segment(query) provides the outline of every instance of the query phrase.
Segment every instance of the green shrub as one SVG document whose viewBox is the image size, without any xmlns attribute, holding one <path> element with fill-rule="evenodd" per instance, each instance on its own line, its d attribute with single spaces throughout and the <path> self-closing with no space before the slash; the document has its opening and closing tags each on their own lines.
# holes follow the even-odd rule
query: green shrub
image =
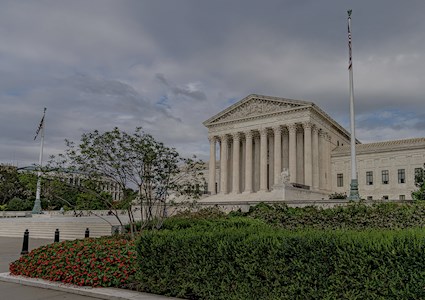
<svg viewBox="0 0 425 300">
<path fill-rule="evenodd" d="M 244 215 L 254 218 L 263 220 L 267 223 L 278 227 L 293 230 L 308 228 L 315 229 L 354 229 L 358 230 L 374 228 L 379 229 L 392 229 L 421 227 L 425 227 L 425 203 L 419 202 L 412 204 L 403 204 L 391 203 L 379 203 L 368 205 L 361 203 L 350 203 L 344 206 L 339 206 L 325 209 L 314 206 L 299 208 L 288 207 L 287 205 L 274 205 L 260 204 L 252 208 Z"/>
<path fill-rule="evenodd" d="M 211 220 L 224 219 L 228 219 L 228 216 L 217 207 L 209 207 L 197 211 L 193 211 L 187 210 L 179 213 L 171 217 L 164 219 L 164 220 L 160 228 L 157 228 L 158 220 L 154 220 L 144 225 L 146 229 L 182 229 L 194 226 L 199 224 L 203 224 L 207 225 Z M 135 222 L 136 230 L 140 232 L 141 226 L 141 221 Z M 125 228 L 128 233 L 130 230 L 130 225 L 126 225 Z"/>
<path fill-rule="evenodd" d="M 347 194 L 345 193 L 340 193 L 334 192 L 336 193 L 333 193 L 329 195 L 329 199 L 347 199 Z"/>
<path fill-rule="evenodd" d="M 31 211 L 33 207 L 34 203 L 34 201 L 27 200 L 23 200 L 15 197 L 8 202 L 7 205 L 6 209 L 9 211 Z"/>
<path fill-rule="evenodd" d="M 196 211 L 186 210 L 178 213 L 174 216 L 172 217 L 178 218 L 203 219 L 214 219 L 224 217 L 227 215 L 222 211 L 221 211 L 219 207 L 215 206 L 212 207 L 207 207 Z"/>
<path fill-rule="evenodd" d="M 200 228 L 195 226 L 185 230 L 169 231 L 170 230 L 146 232 L 137 243 L 138 259 L 138 267 L 137 279 L 140 290 L 190 299 L 425 299 L 425 231 L 418 229 L 414 230 L 392 231 L 378 230 L 361 232 L 341 230 L 314 231 L 306 230 L 295 232 L 274 229 L 262 226 L 220 227 Z"/>
</svg>

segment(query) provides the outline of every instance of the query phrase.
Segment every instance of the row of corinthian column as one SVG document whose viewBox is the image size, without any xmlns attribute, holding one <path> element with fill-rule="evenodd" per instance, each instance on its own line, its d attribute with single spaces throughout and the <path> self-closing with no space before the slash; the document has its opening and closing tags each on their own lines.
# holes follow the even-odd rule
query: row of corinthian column
<svg viewBox="0 0 425 300">
<path fill-rule="evenodd" d="M 254 187 L 254 176 L 259 176 L 259 191 L 267 191 L 274 184 L 279 184 L 284 163 L 288 166 L 291 183 L 297 183 L 307 185 L 313 190 L 330 190 L 330 139 L 330 135 L 312 123 L 307 123 L 276 126 L 223 134 L 219 136 L 209 135 L 210 146 L 209 179 L 208 189 L 211 194 L 219 193 L 251 193 L 256 191 Z M 216 175 L 216 141 L 220 146 L 220 172 Z M 216 188 L 216 178 L 219 174 L 219 187 Z M 302 135 L 296 133 L 302 128 Z M 268 135 L 271 139 L 271 132 L 273 136 L 272 140 L 268 140 Z M 304 152 L 297 155 L 297 150 Z M 284 134 L 289 137 L 283 139 Z M 301 172 L 297 178 L 297 171 Z M 285 163 L 281 160 L 286 157 Z M 287 141 L 287 146 L 283 141 Z M 254 162 L 259 161 L 259 165 Z M 229 187 L 231 182 L 231 191 Z"/>
</svg>

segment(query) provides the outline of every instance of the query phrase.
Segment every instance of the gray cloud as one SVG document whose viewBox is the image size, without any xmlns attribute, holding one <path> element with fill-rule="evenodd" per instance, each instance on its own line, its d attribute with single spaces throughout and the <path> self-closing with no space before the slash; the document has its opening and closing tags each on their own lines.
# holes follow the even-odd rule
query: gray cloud
<svg viewBox="0 0 425 300">
<path fill-rule="evenodd" d="M 156 74 L 156 78 L 165 86 L 170 89 L 172 93 L 176 96 L 182 95 L 193 99 L 203 101 L 207 99 L 207 98 L 204 92 L 197 90 L 191 90 L 191 89 L 187 87 L 185 88 L 181 88 L 170 84 L 163 74 Z"/>
<path fill-rule="evenodd" d="M 204 158 L 208 158 L 208 146 L 202 122 L 248 94 L 254 93 L 313 101 L 344 126 L 348 125 L 349 114 L 348 91 L 346 9 L 353 8 L 353 49 L 355 96 L 359 139 L 364 142 L 423 136 L 423 120 L 425 85 L 424 33 L 425 21 L 422 17 L 425 3 L 419 0 L 403 2 L 392 0 L 303 1 L 283 0 L 184 1 L 166 0 L 157 1 L 129 0 L 56 1 L 44 0 L 34 2 L 2 1 L 0 16 L 0 162 L 34 163 L 38 156 L 38 144 L 32 141 L 43 107 L 47 107 L 46 126 L 46 155 L 62 150 L 64 138 L 78 140 L 81 133 L 93 130 L 111 130 L 115 125 L 130 132 L 139 125 L 165 143 L 175 147 L 185 155 L 197 154 Z"/>
</svg>

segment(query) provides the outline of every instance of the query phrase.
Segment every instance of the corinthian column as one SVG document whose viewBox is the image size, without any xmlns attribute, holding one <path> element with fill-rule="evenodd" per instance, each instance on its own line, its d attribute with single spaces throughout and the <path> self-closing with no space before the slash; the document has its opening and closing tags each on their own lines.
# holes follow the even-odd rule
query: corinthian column
<svg viewBox="0 0 425 300">
<path fill-rule="evenodd" d="M 323 130 L 320 130 L 319 135 L 319 187 L 321 190 L 325 190 L 326 188 L 326 142 L 325 138 L 326 134 Z"/>
<path fill-rule="evenodd" d="M 245 188 L 244 192 L 247 193 L 252 193 L 252 180 L 253 172 L 252 165 L 253 167 L 252 154 L 252 140 L 253 136 L 251 131 L 246 131 L 245 134 L 246 141 L 245 144 L 245 153 L 246 151 L 245 158 L 246 156 L 245 163 Z"/>
<path fill-rule="evenodd" d="M 227 178 L 228 178 L 227 162 L 228 158 L 228 141 L 227 134 L 226 136 L 225 134 L 220 137 L 221 141 L 221 149 L 220 166 L 220 170 L 221 174 L 220 179 L 220 193 L 224 194 L 227 193 L 228 182 Z"/>
<path fill-rule="evenodd" d="M 296 157 L 296 136 L 297 126 L 294 124 L 290 124 L 289 126 L 288 124 L 289 140 L 289 167 L 290 181 L 292 182 L 296 182 L 296 172 L 297 168 Z"/>
<path fill-rule="evenodd" d="M 281 149 L 282 143 L 282 137 L 281 139 L 282 130 L 281 126 L 275 126 L 274 128 L 273 126 L 274 138 L 274 184 L 278 184 L 279 182 L 280 175 L 281 171 L 282 159 L 282 153 Z"/>
<path fill-rule="evenodd" d="M 267 189 L 267 130 L 268 129 L 264 128 L 260 130 L 260 191 L 266 191 Z"/>
<path fill-rule="evenodd" d="M 216 181 L 216 140 L 215 136 L 209 136 L 208 138 L 210 145 L 210 150 L 209 171 L 209 181 L 208 186 L 210 194 L 212 195 L 216 193 L 215 185 Z"/>
<path fill-rule="evenodd" d="M 240 180 L 240 163 L 239 165 L 240 159 L 240 137 L 239 133 L 234 133 L 233 136 L 233 168 L 232 189 L 232 193 L 240 193 L 240 186 L 239 188 Z"/>
<path fill-rule="evenodd" d="M 313 160 L 313 187 L 314 191 L 319 189 L 319 129 L 315 126 L 314 125 L 312 134 L 313 134 L 312 138 L 313 148 L 312 146 Z"/>
<path fill-rule="evenodd" d="M 332 189 L 331 184 L 331 135 L 329 134 L 327 134 L 326 139 L 326 173 L 327 182 L 326 187 L 329 191 Z"/>
<path fill-rule="evenodd" d="M 303 124 L 304 132 L 304 184 L 310 186 L 311 188 L 312 184 L 312 130 L 312 124 L 307 122 Z"/>
</svg>

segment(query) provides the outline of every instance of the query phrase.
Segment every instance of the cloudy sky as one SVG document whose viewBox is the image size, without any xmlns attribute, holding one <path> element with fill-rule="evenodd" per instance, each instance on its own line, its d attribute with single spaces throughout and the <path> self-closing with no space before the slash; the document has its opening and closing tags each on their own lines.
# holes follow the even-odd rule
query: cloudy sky
<svg viewBox="0 0 425 300">
<path fill-rule="evenodd" d="M 78 141 L 82 133 L 95 130 L 106 131 L 116 126 L 131 133 L 138 125 L 185 156 L 196 154 L 204 159 L 208 159 L 207 131 L 202 122 L 231 104 L 252 93 L 311 101 L 315 103 L 348 129 L 349 121 L 347 26 L 347 9 L 353 9 L 352 22 L 357 139 L 365 142 L 425 136 L 425 2 L 421 0 L 400 1 L 390 0 L 261 0 L 216 0 L 212 1 L 190 0 L 112 0 L 50 0 L 0 0 L 0 163 L 26 165 L 38 162 L 39 141 L 33 141 L 43 110 L 47 106 L 45 156 L 65 151 L 64 138 Z"/>
</svg>

